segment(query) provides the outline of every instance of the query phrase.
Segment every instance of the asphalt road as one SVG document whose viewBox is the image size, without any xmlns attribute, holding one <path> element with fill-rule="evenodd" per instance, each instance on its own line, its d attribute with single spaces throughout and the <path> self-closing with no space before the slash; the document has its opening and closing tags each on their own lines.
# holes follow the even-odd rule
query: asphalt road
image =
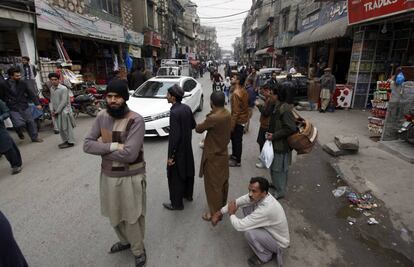
<svg viewBox="0 0 414 267">
<path fill-rule="evenodd" d="M 7 162 L 3 156 L 0 160 L 0 208 L 10 220 L 17 240 L 30 265 L 42 267 L 71 266 L 133 266 L 133 257 L 129 251 L 109 255 L 107 251 L 117 239 L 107 219 L 100 215 L 98 181 L 100 158 L 83 153 L 82 142 L 94 119 L 80 115 L 75 132 L 77 143 L 75 147 L 63 150 L 56 148 L 61 139 L 47 127 L 39 134 L 46 142 L 33 144 L 26 140 L 18 143 L 23 156 L 24 164 L 23 173 L 12 176 Z M 393 250 L 380 247 L 355 227 L 349 226 L 341 213 L 342 208 L 347 205 L 344 201 L 333 197 L 331 191 L 336 185 L 336 175 L 328 163 L 328 159 L 318 147 L 311 154 L 298 157 L 290 171 L 288 197 L 281 202 L 286 211 L 289 223 L 291 238 L 291 246 L 285 253 L 285 266 L 410 266 L 411 262 Z M 247 266 L 246 260 L 252 254 L 241 233 L 234 230 L 227 217 L 215 228 L 201 219 L 201 214 L 207 208 L 202 180 L 196 177 L 193 203 L 185 202 L 185 210 L 172 212 L 164 209 L 161 203 L 169 200 L 165 167 L 168 138 L 147 138 L 144 147 L 147 166 L 147 210 L 145 243 L 148 256 L 148 266 L 155 267 L 172 266 Z M 254 167 L 259 152 L 256 140 L 259 113 L 255 111 L 251 126 L 251 131 L 244 136 L 242 167 L 231 169 L 229 200 L 246 193 L 249 178 L 253 176 L 269 177 L 268 171 Z M 206 75 L 201 81 L 204 87 L 205 103 L 203 112 L 195 114 L 196 121 L 201 122 L 209 110 L 209 99 L 211 84 Z M 197 146 L 203 136 L 193 133 L 193 147 L 197 175 L 202 150 Z M 265 266 L 276 266 L 275 260 Z"/>
</svg>

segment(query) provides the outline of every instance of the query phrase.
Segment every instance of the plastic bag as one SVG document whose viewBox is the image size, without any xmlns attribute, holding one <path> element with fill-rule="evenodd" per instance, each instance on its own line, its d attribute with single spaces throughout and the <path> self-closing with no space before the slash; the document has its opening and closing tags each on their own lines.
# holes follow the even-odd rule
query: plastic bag
<svg viewBox="0 0 414 267">
<path fill-rule="evenodd" d="M 405 77 L 403 73 L 401 72 L 397 75 L 396 79 L 396 83 L 398 86 L 402 85 L 405 81 Z"/>
<path fill-rule="evenodd" d="M 271 141 L 267 140 L 264 145 L 261 152 L 260 158 L 263 164 L 268 168 L 270 167 L 273 161 L 274 155 L 273 146 Z"/>
</svg>

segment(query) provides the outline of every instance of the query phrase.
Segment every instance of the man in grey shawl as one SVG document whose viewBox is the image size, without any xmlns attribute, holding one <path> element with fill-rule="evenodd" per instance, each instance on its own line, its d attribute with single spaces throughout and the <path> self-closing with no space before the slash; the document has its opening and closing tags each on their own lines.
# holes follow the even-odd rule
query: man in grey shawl
<svg viewBox="0 0 414 267">
<path fill-rule="evenodd" d="M 145 267 L 146 259 L 146 253 L 143 242 L 145 227 L 146 201 L 146 176 L 143 145 L 145 132 L 145 122 L 141 115 L 129 110 L 126 102 L 129 98 L 128 86 L 126 80 L 114 80 L 108 84 L 106 91 L 107 108 L 99 113 L 90 132 L 85 138 L 84 152 L 102 156 L 100 183 L 101 213 L 108 218 L 120 241 L 114 244 L 110 249 L 110 253 L 118 252 L 129 248 L 135 257 L 135 267 Z"/>
<path fill-rule="evenodd" d="M 50 73 L 48 76 L 52 86 L 51 91 L 53 90 L 54 92 L 51 96 L 51 100 L 53 108 L 52 115 L 56 118 L 57 126 L 59 130 L 60 135 L 63 142 L 57 146 L 62 149 L 66 148 L 73 147 L 75 142 L 74 138 L 73 129 L 75 125 L 70 103 L 69 90 L 66 86 L 60 84 L 59 78 L 59 74 L 55 73 Z"/>
</svg>

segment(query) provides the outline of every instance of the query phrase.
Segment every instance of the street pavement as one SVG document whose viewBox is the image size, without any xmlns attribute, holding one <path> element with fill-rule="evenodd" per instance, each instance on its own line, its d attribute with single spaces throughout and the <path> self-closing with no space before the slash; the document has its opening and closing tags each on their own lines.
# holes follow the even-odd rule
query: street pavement
<svg viewBox="0 0 414 267">
<path fill-rule="evenodd" d="M 113 254 L 106 253 L 117 239 L 107 219 L 100 215 L 98 179 L 100 168 L 100 158 L 83 153 L 82 142 L 94 119 L 80 115 L 75 132 L 77 143 L 75 147 L 63 150 L 57 149 L 60 139 L 47 127 L 39 134 L 46 142 L 33 144 L 26 140 L 18 142 L 24 161 L 23 173 L 12 176 L 7 162 L 4 158 L 0 159 L 0 208 L 10 220 L 17 241 L 31 266 L 95 266 L 104 267 L 133 266 L 133 257 L 129 251 Z M 379 246 L 375 241 L 358 231 L 347 223 L 342 210 L 348 204 L 342 199 L 335 199 L 331 192 L 339 182 L 326 154 L 317 146 L 311 154 L 298 157 L 290 171 L 288 195 L 281 203 L 285 209 L 290 227 L 291 246 L 284 254 L 285 266 L 412 266 L 412 262 L 393 250 Z M 147 166 L 147 210 L 145 243 L 150 267 L 198 266 L 248 266 L 246 260 L 253 254 L 244 240 L 243 233 L 234 230 L 226 216 L 216 228 L 201 219 L 201 213 L 207 209 L 202 178 L 195 177 L 194 202 L 186 202 L 184 211 L 167 211 L 161 205 L 169 200 L 165 167 L 168 138 L 146 138 L 144 147 Z M 230 170 L 229 200 L 246 193 L 250 177 L 261 176 L 269 177 L 268 170 L 254 168 L 259 152 L 256 142 L 259 114 L 255 110 L 251 125 L 251 131 L 244 136 L 242 166 Z M 205 103 L 203 112 L 195 114 L 196 121 L 201 122 L 209 111 L 209 97 L 211 90 L 211 83 L 206 75 L 200 80 L 204 88 Z M 193 133 L 193 148 L 197 175 L 202 152 L 198 145 L 203 136 Z M 265 266 L 275 266 L 277 262 L 273 261 Z"/>
</svg>

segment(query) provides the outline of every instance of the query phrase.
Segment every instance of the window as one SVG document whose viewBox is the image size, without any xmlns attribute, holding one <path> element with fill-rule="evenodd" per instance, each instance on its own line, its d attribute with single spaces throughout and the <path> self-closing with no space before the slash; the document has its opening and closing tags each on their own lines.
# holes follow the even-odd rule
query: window
<svg viewBox="0 0 414 267">
<path fill-rule="evenodd" d="M 154 29 L 154 7 L 152 3 L 153 2 L 147 2 L 147 13 L 148 27 Z"/>
<path fill-rule="evenodd" d="M 190 92 L 196 87 L 197 83 L 193 80 L 189 80 L 185 81 L 185 82 L 183 86 L 183 90 L 186 92 Z"/>
<path fill-rule="evenodd" d="M 105 12 L 115 16 L 120 16 L 120 5 L 119 0 L 99 0 L 101 9 Z"/>
<path fill-rule="evenodd" d="M 289 13 L 284 13 L 282 16 L 282 31 L 284 32 L 288 31 L 289 17 Z"/>
</svg>

